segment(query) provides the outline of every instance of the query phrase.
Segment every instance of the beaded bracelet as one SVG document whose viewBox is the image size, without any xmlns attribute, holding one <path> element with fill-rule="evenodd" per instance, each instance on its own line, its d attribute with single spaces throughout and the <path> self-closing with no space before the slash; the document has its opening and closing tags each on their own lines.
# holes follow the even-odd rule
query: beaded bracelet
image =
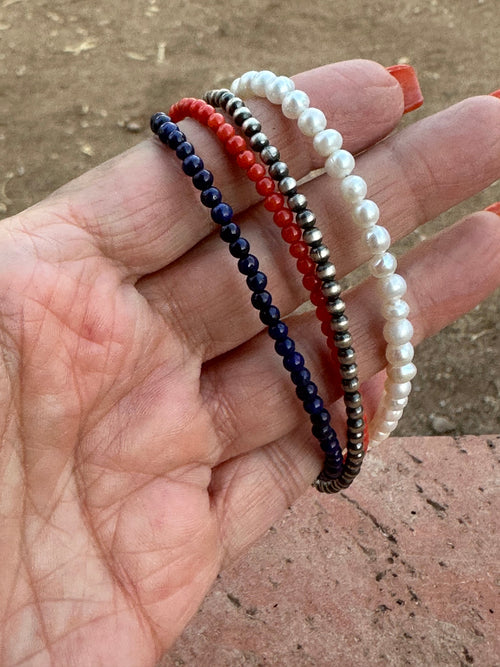
<svg viewBox="0 0 500 667">
<path fill-rule="evenodd" d="M 288 336 L 288 327 L 280 318 L 280 311 L 272 302 L 271 294 L 265 289 L 267 285 L 267 277 L 259 268 L 259 261 L 250 251 L 250 244 L 241 234 L 240 228 L 233 220 L 233 212 L 231 207 L 223 201 L 220 190 L 213 186 L 213 175 L 204 166 L 203 160 L 196 154 L 193 146 L 187 139 L 185 135 L 166 113 L 160 112 L 153 115 L 151 119 L 151 129 L 166 146 L 175 151 L 177 157 L 181 160 L 184 173 L 192 178 L 193 185 L 201 191 L 200 198 L 203 205 L 211 210 L 211 219 L 221 226 L 220 233 L 221 239 L 229 244 L 229 251 L 238 261 L 238 269 L 246 278 L 247 285 L 252 293 L 251 302 L 254 308 L 258 310 L 260 319 L 267 327 L 268 334 L 275 342 L 275 350 L 283 359 L 283 365 L 290 373 L 298 398 L 302 400 L 304 409 L 310 416 L 313 434 L 325 454 L 325 459 L 321 476 L 332 483 L 316 484 L 318 491 L 329 493 L 338 491 L 346 486 L 338 486 L 333 483 L 341 477 L 344 468 L 342 451 L 335 431 L 330 423 L 330 416 L 305 364 L 304 357 L 296 350 L 294 340 Z"/>
<path fill-rule="evenodd" d="M 342 135 L 334 129 L 326 129 L 327 121 L 322 111 L 309 106 L 310 102 L 307 93 L 295 89 L 295 84 L 290 78 L 276 75 L 268 70 L 247 72 L 233 82 L 230 90 L 239 97 L 252 96 L 266 97 L 271 103 L 281 105 L 283 114 L 287 117 L 296 119 L 302 133 L 313 138 L 313 147 L 319 155 L 325 158 L 325 170 L 328 175 L 341 181 L 341 193 L 351 208 L 353 222 L 362 228 L 364 241 L 373 256 L 369 263 L 372 275 L 380 280 L 379 291 L 383 299 L 382 313 L 386 321 L 383 332 L 386 342 L 387 376 L 381 401 L 369 428 L 371 445 L 384 441 L 397 426 L 411 391 L 411 381 L 416 373 L 416 367 L 412 362 L 414 351 L 411 342 L 413 327 L 408 319 L 409 307 L 403 298 L 407 288 L 405 280 L 395 272 L 397 264 L 396 259 L 388 250 L 391 240 L 386 228 L 378 224 L 379 210 L 375 202 L 365 198 L 368 184 L 360 177 L 351 173 L 356 163 L 352 154 L 342 148 Z"/>
<path fill-rule="evenodd" d="M 305 275 L 305 284 L 312 292 L 311 297 L 330 345 L 338 353 L 331 355 L 340 367 L 347 415 L 347 454 L 342 475 L 333 482 L 320 475 L 315 485 L 326 484 L 347 488 L 359 472 L 363 458 L 364 421 L 356 362 L 343 301 L 339 297 L 341 289 L 335 278 L 335 268 L 329 261 L 329 250 L 322 241 L 322 235 L 315 225 L 316 219 L 313 213 L 308 209 L 305 197 L 297 192 L 297 182 L 288 175 L 288 166 L 280 160 L 280 154 L 277 148 L 269 145 L 269 140 L 261 131 L 261 124 L 244 105 L 242 101 L 226 90 L 212 92 L 207 102 L 186 97 L 170 107 L 169 114 L 176 122 L 188 116 L 211 128 L 230 154 L 236 157 L 237 162 L 255 182 L 257 192 L 266 197 L 265 202 L 274 212 L 281 224 L 283 218 L 289 222 L 282 230 L 283 238 L 291 243 L 290 249 L 293 255 L 300 248 L 299 262 L 309 246 L 312 260 L 306 265 L 317 272 L 318 278 L 310 274 Z M 221 115 L 213 112 L 218 105 L 233 116 L 236 124 L 241 125 L 249 140 L 236 134 L 233 126 L 226 123 Z M 266 172 L 247 153 L 247 142 L 268 166 L 271 179 L 261 175 Z M 285 208 L 284 195 L 288 198 L 290 208 Z M 279 194 L 275 192 L 274 180 L 278 181 Z M 292 211 L 296 213 L 297 224 L 289 221 L 294 218 Z M 303 228 L 303 242 L 298 242 Z"/>
</svg>

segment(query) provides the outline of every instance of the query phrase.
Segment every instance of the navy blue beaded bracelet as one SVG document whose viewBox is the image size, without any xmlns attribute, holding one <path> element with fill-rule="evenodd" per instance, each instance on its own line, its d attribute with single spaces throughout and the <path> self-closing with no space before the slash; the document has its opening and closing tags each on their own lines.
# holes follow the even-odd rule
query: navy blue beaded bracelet
<svg viewBox="0 0 500 667">
<path fill-rule="evenodd" d="M 313 433 L 325 455 L 325 461 L 321 475 L 333 481 L 341 476 L 343 467 L 343 459 L 342 450 L 336 433 L 330 422 L 330 415 L 318 393 L 318 389 L 305 365 L 304 357 L 296 350 L 294 341 L 288 334 L 288 327 L 281 319 L 279 309 L 273 304 L 271 294 L 265 289 L 267 285 L 267 277 L 259 268 L 259 261 L 250 251 L 250 244 L 241 234 L 240 228 L 233 220 L 233 212 L 231 207 L 223 201 L 220 190 L 213 185 L 213 175 L 204 165 L 203 160 L 196 154 L 193 146 L 187 139 L 185 135 L 166 113 L 158 112 L 151 117 L 151 129 L 157 135 L 161 142 L 176 152 L 176 156 L 182 161 L 182 168 L 185 174 L 191 177 L 194 187 L 201 191 L 200 198 L 202 204 L 210 210 L 212 220 L 220 226 L 220 238 L 229 245 L 229 251 L 238 261 L 238 269 L 246 278 L 247 285 L 252 293 L 251 302 L 254 308 L 259 311 L 260 320 L 267 328 L 268 334 L 275 342 L 274 346 L 276 351 L 282 358 L 283 365 L 290 375 L 298 397 L 302 402 L 305 411 L 309 414 Z M 319 491 L 332 492 L 340 490 L 333 485 L 322 485 L 316 487 Z"/>
</svg>

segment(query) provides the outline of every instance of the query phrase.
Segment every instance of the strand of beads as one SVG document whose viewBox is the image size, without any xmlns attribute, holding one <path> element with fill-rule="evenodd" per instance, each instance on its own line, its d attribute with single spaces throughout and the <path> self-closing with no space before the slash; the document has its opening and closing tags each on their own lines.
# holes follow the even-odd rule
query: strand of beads
<svg viewBox="0 0 500 667">
<path fill-rule="evenodd" d="M 266 97 L 271 103 L 280 105 L 285 116 L 297 120 L 298 126 L 303 134 L 312 138 L 314 150 L 325 159 L 325 172 L 333 178 L 341 180 L 341 193 L 350 206 L 353 222 L 362 229 L 362 237 L 368 250 L 372 253 L 370 268 L 372 275 L 379 279 L 379 289 L 382 299 L 382 312 L 386 321 L 383 332 L 386 341 L 387 377 L 381 402 L 369 427 L 371 445 L 385 440 L 396 427 L 406 405 L 411 391 L 411 381 L 416 373 L 411 342 L 413 327 L 408 319 L 409 307 L 403 298 L 407 288 L 405 280 L 396 273 L 397 261 L 393 254 L 388 251 L 391 241 L 389 233 L 386 228 L 378 224 L 379 210 L 375 202 L 366 198 L 368 184 L 360 177 L 351 173 L 356 163 L 352 154 L 342 148 L 343 139 L 339 132 L 327 127 L 326 117 L 322 111 L 310 106 L 310 100 L 305 92 L 295 89 L 295 84 L 290 78 L 276 75 L 268 70 L 247 72 L 233 82 L 230 91 L 242 98 L 255 96 Z"/>
<path fill-rule="evenodd" d="M 290 243 L 291 254 L 295 256 L 299 248 L 298 266 L 303 260 L 303 251 L 309 247 L 313 274 L 304 275 L 304 285 L 311 290 L 311 299 L 316 306 L 316 312 L 322 324 L 322 330 L 327 336 L 330 348 L 334 348 L 333 359 L 340 367 L 341 381 L 347 413 L 347 454 L 341 477 L 329 480 L 323 472 L 315 483 L 332 492 L 347 488 L 359 472 L 363 458 L 364 421 L 355 354 L 345 312 L 345 304 L 339 297 L 341 289 L 335 278 L 334 267 L 329 260 L 329 250 L 323 242 L 321 233 L 315 225 L 316 217 L 307 207 L 305 197 L 297 192 L 297 183 L 289 174 L 287 165 L 280 160 L 280 152 L 275 146 L 271 146 L 258 121 L 243 104 L 241 100 L 226 90 L 212 91 L 207 102 L 190 98 L 183 99 L 170 107 L 169 114 L 176 122 L 188 116 L 211 128 L 228 152 L 246 172 L 250 179 L 255 182 L 257 192 L 265 197 L 265 207 L 273 209 L 275 221 L 287 220 L 289 224 L 282 228 L 282 237 Z M 248 139 L 235 134 L 235 129 L 213 108 L 219 106 L 224 109 L 244 131 Z M 268 167 L 271 178 L 265 177 L 265 171 L 261 165 L 256 164 L 254 155 L 248 156 L 248 144 Z M 293 223 L 292 211 L 296 213 L 297 224 Z M 285 207 L 285 195 L 290 208 Z M 275 180 L 279 193 L 275 193 Z M 302 230 L 303 241 L 299 242 Z M 315 267 L 319 279 L 314 275 Z"/>
<path fill-rule="evenodd" d="M 296 387 L 297 396 L 302 400 L 304 409 L 309 414 L 312 425 L 312 432 L 326 455 L 322 473 L 329 481 L 341 477 L 343 466 L 342 451 L 335 431 L 330 424 L 330 417 L 318 392 L 317 386 L 311 380 L 311 375 L 305 364 L 304 358 L 295 348 L 295 344 L 292 338 L 288 336 L 288 327 L 281 319 L 279 309 L 273 304 L 271 294 L 265 289 L 267 285 L 267 277 L 259 268 L 259 261 L 250 251 L 250 244 L 241 234 L 240 228 L 233 220 L 233 213 L 231 207 L 223 201 L 220 190 L 213 186 L 213 174 L 205 168 L 203 161 L 195 152 L 194 147 L 175 123 L 163 111 L 153 115 L 151 119 L 151 128 L 163 144 L 175 151 L 176 155 L 182 162 L 183 172 L 192 178 L 193 185 L 201 191 L 200 198 L 203 205 L 210 209 L 212 221 L 220 225 L 220 238 L 228 244 L 231 255 L 238 259 L 238 269 L 246 278 L 247 285 L 252 293 L 251 302 L 254 308 L 258 310 L 261 322 L 267 326 L 268 334 L 275 342 L 275 351 L 281 356 L 285 369 L 290 373 L 292 381 Z M 338 490 L 327 487 L 317 486 L 318 490 L 328 492 Z"/>
</svg>

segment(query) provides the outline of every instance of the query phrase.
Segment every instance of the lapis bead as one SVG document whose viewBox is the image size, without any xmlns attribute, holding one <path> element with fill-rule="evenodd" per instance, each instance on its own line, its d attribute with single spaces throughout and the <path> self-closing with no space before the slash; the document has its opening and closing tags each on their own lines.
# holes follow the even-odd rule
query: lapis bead
<svg viewBox="0 0 500 667">
<path fill-rule="evenodd" d="M 292 338 L 286 337 L 285 339 L 276 341 L 274 347 L 277 354 L 283 357 L 295 351 L 295 343 Z"/>
<path fill-rule="evenodd" d="M 268 328 L 268 332 L 271 338 L 275 340 L 282 340 L 287 337 L 288 333 L 288 328 L 285 323 L 280 321 L 276 324 Z"/>
<path fill-rule="evenodd" d="M 265 288 L 267 284 L 267 279 L 266 275 L 262 272 L 258 271 L 255 275 L 247 277 L 246 281 L 248 286 L 250 290 L 257 293 L 262 292 Z"/>
<path fill-rule="evenodd" d="M 185 174 L 192 176 L 204 168 L 204 164 L 202 159 L 196 154 L 192 154 L 185 158 L 182 163 L 182 168 Z"/>
<path fill-rule="evenodd" d="M 259 268 L 259 263 L 257 258 L 254 255 L 250 254 L 247 257 L 243 258 L 238 261 L 238 270 L 243 274 L 248 276 L 252 276 L 256 274 Z"/>
<path fill-rule="evenodd" d="M 168 144 L 170 148 L 175 149 L 182 143 L 186 141 L 186 137 L 183 132 L 178 129 L 176 129 L 169 134 L 167 140 Z"/>
<path fill-rule="evenodd" d="M 304 402 L 304 408 L 307 412 L 311 414 L 322 411 L 324 405 L 323 401 L 320 397 L 316 397 L 312 399 Z"/>
<path fill-rule="evenodd" d="M 312 424 L 326 424 L 330 422 L 331 417 L 329 412 L 325 409 L 324 408 L 321 412 L 312 414 L 310 415 L 310 419 Z"/>
<path fill-rule="evenodd" d="M 313 435 L 319 440 L 325 440 L 330 438 L 335 433 L 333 429 L 330 424 L 321 425 L 315 424 L 317 425 L 313 425 L 312 430 Z"/>
<path fill-rule="evenodd" d="M 184 140 L 176 149 L 176 154 L 177 158 L 183 160 L 190 155 L 194 154 L 194 146 L 189 142 Z"/>
<path fill-rule="evenodd" d="M 296 351 L 286 356 L 283 360 L 283 364 L 286 369 L 291 372 L 300 370 L 304 368 L 304 362 L 305 364 L 304 358 L 301 354 Z"/>
<path fill-rule="evenodd" d="M 239 226 L 236 223 L 232 222 L 228 224 L 221 227 L 220 232 L 220 238 L 227 243 L 231 243 L 235 241 L 240 237 L 241 231 Z"/>
<path fill-rule="evenodd" d="M 272 297 L 269 292 L 264 290 L 264 291 L 257 293 L 253 293 L 251 297 L 251 302 L 254 308 L 259 309 L 257 310 L 269 309 L 272 303 Z"/>
<path fill-rule="evenodd" d="M 330 457 L 334 457 L 340 449 L 340 445 L 338 440 L 335 438 L 333 439 L 329 439 L 321 440 L 320 445 L 322 450 L 326 455 Z M 338 458 L 332 459 L 342 464 L 342 456 L 341 451 Z"/>
<path fill-rule="evenodd" d="M 211 172 L 206 169 L 203 169 L 198 172 L 192 177 L 192 182 L 196 189 L 201 190 L 205 190 L 209 188 L 213 183 L 213 176 Z"/>
<path fill-rule="evenodd" d="M 296 394 L 299 399 L 303 401 L 311 400 L 317 396 L 318 388 L 314 382 L 310 382 L 304 385 L 300 385 L 296 387 Z"/>
<path fill-rule="evenodd" d="M 260 311 L 259 316 L 261 322 L 267 326 L 271 326 L 277 323 L 280 319 L 281 315 L 279 310 L 276 306 L 272 305 L 269 309 Z"/>
<path fill-rule="evenodd" d="M 170 121 L 166 121 L 159 127 L 158 132 L 158 136 L 160 140 L 164 143 L 168 145 L 168 138 L 171 133 L 178 130 L 178 126 L 174 123 Z"/>
<path fill-rule="evenodd" d="M 311 376 L 310 371 L 306 368 L 299 368 L 291 373 L 291 377 L 292 381 L 295 385 L 304 385 L 310 382 Z"/>
<path fill-rule="evenodd" d="M 163 112 L 158 112 L 153 114 L 150 120 L 150 127 L 153 133 L 157 134 L 159 129 L 163 123 L 172 121 L 168 115 Z"/>
<path fill-rule="evenodd" d="M 218 204 L 222 201 L 222 197 L 221 193 L 219 189 L 215 187 L 210 187 L 201 192 L 200 199 L 203 205 L 208 208 L 212 208 Z"/>
<path fill-rule="evenodd" d="M 229 248 L 231 255 L 237 258 L 243 258 L 249 255 L 250 248 L 250 244 L 245 238 L 241 237 L 239 239 L 230 244 Z"/>
<path fill-rule="evenodd" d="M 212 207 L 211 214 L 212 220 L 216 223 L 221 225 L 225 225 L 232 221 L 233 211 L 231 207 L 225 202 L 221 202 L 213 208 Z"/>
</svg>

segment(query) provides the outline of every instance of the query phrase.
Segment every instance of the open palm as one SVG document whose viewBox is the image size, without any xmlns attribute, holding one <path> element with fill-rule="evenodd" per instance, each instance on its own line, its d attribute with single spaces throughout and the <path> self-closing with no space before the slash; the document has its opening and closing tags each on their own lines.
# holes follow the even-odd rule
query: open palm
<svg viewBox="0 0 500 667">
<path fill-rule="evenodd" d="M 251 544 L 314 479 L 322 463 L 292 386 L 249 301 L 247 287 L 175 158 L 153 138 L 74 181 L 38 205 L 4 222 L 0 230 L 0 346 L 1 444 L 0 455 L 0 664 L 10 665 L 114 665 L 151 666 L 187 624 L 222 567 Z M 486 97 L 467 101 L 389 137 L 403 110 L 399 84 L 377 64 L 358 61 L 320 68 L 296 79 L 344 136 L 347 149 L 360 154 L 356 171 L 365 177 L 394 239 L 500 178 L 500 101 Z M 493 212 L 472 215 L 400 260 L 400 272 L 407 277 L 416 338 L 423 339 L 478 303 L 500 283 L 500 226 Z M 274 298 L 284 316 L 291 313 L 306 297 L 277 231 L 266 219 L 256 194 L 206 131 L 187 120 L 186 131 L 237 214 L 268 277 Z M 345 295 L 369 413 L 379 397 L 378 373 L 383 367 L 383 343 L 373 284 L 368 281 Z M 367 260 L 332 189 L 320 177 L 303 186 L 333 253 L 340 276 Z M 340 432 L 343 418 L 335 406 L 341 390 L 327 383 L 325 343 L 311 313 L 290 316 L 290 327 L 322 389 Z M 294 126 L 263 101 L 254 105 L 298 179 L 319 165 L 306 145 Z"/>
</svg>

